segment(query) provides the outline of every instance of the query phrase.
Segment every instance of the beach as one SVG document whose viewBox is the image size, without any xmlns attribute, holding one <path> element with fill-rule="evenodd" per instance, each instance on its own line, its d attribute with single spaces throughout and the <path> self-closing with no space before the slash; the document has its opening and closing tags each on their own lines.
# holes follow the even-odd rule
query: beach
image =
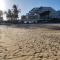
<svg viewBox="0 0 60 60">
<path fill-rule="evenodd" d="M 3 26 L 5 25 L 1 26 L 0 27 L 0 60 L 60 60 L 60 24 L 33 24 L 29 25 L 27 24 L 23 25 L 23 24 L 19 26 Z"/>
</svg>

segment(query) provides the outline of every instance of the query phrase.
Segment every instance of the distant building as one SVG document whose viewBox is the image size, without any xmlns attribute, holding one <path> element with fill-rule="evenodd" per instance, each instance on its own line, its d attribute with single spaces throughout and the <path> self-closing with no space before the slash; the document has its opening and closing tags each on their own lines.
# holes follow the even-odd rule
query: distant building
<svg viewBox="0 0 60 60">
<path fill-rule="evenodd" d="M 25 15 L 23 15 L 22 14 L 21 19 L 25 20 L 23 19 L 27 19 Z"/>
<path fill-rule="evenodd" d="M 46 19 L 47 20 L 49 18 L 60 18 L 60 11 L 57 11 L 50 7 L 36 7 L 38 8 L 34 8 L 27 13 L 27 14 L 21 17 L 22 20 L 34 21 L 39 20 L 45 20 Z"/>
<path fill-rule="evenodd" d="M 34 8 L 30 11 L 28 11 L 30 12 L 25 15 L 25 19 L 42 19 L 40 18 L 44 19 L 42 18 L 47 18 L 49 14 L 49 18 L 60 18 L 59 15 L 60 17 L 60 11 L 57 11 L 50 7 L 36 7 L 38 8 Z"/>
</svg>

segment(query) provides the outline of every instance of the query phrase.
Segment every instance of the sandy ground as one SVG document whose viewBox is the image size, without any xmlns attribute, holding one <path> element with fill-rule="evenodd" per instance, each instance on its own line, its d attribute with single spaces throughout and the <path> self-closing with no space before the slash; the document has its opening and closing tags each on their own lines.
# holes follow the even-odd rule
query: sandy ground
<svg viewBox="0 0 60 60">
<path fill-rule="evenodd" d="M 38 25 L 34 26 L 34 24 L 32 27 L 23 25 L 26 26 L 22 28 L 21 26 L 19 27 L 14 27 L 0 26 L 0 60 L 60 60 L 60 30 L 59 30 L 60 25 L 59 24 L 55 25 Z M 56 29 L 57 27 L 58 29 Z"/>
</svg>

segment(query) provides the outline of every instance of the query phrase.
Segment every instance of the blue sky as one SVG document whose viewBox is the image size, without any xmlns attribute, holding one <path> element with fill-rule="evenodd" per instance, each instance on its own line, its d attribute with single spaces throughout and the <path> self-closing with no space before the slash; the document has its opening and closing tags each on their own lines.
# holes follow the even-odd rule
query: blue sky
<svg viewBox="0 0 60 60">
<path fill-rule="evenodd" d="M 27 11 L 29 11 L 34 7 L 47 6 L 52 7 L 56 10 L 60 10 L 60 0 L 6 0 L 6 5 L 7 3 L 6 7 L 7 5 L 8 9 L 12 7 L 13 4 L 17 4 L 15 5 L 19 6 L 17 7 L 21 9 L 21 15 L 25 15 L 25 14 L 29 12 Z"/>
</svg>

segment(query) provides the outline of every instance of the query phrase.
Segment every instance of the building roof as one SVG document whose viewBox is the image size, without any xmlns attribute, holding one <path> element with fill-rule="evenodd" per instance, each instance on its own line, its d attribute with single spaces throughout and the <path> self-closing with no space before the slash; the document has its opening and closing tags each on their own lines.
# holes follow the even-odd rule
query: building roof
<svg viewBox="0 0 60 60">
<path fill-rule="evenodd" d="M 54 12 L 56 11 L 52 8 L 50 7 L 35 7 L 37 8 L 33 8 L 33 9 L 29 11 L 28 16 L 30 14 L 37 13 L 41 13 L 45 11 L 49 11 Z"/>
</svg>

